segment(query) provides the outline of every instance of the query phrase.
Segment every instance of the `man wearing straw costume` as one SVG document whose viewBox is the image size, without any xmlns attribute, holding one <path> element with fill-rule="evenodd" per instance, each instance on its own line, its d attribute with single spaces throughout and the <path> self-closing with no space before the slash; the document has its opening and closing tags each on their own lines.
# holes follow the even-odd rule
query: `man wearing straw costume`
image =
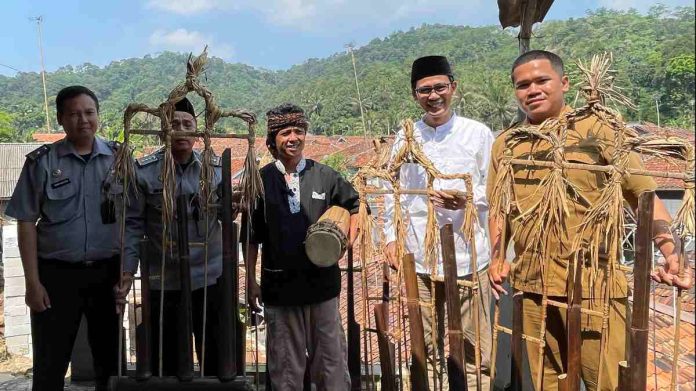
<svg viewBox="0 0 696 391">
<path fill-rule="evenodd" d="M 161 167 L 164 162 L 164 150 L 161 149 L 136 161 L 135 181 L 139 194 L 132 196 L 127 209 L 125 230 L 124 283 L 121 289 L 116 288 L 117 296 L 124 302 L 138 267 L 140 241 L 144 234 L 148 238 L 151 314 L 151 350 L 153 357 L 153 374 L 159 374 L 160 305 L 163 296 L 162 375 L 176 375 L 178 346 L 177 315 L 180 293 L 180 270 L 176 258 L 176 230 L 172 230 L 172 237 L 167 239 L 171 248 L 162 248 L 162 225 L 163 181 L 161 175 Z M 219 335 L 218 315 L 220 305 L 217 281 L 222 271 L 222 237 L 221 224 L 216 212 L 209 211 L 207 217 L 204 208 L 205 201 L 200 194 L 199 187 L 204 167 L 202 154 L 193 150 L 195 137 L 176 138 L 172 142 L 172 154 L 176 163 L 175 176 L 176 196 L 186 194 L 188 209 L 188 237 L 191 242 L 208 242 L 207 248 L 199 246 L 190 247 L 192 318 L 197 358 L 200 364 L 203 357 L 203 326 L 205 309 L 205 375 L 216 376 L 218 365 L 217 339 Z M 194 132 L 197 124 L 193 104 L 185 97 L 176 104 L 172 125 L 173 131 Z M 211 162 L 212 170 L 211 189 L 220 189 L 222 178 L 220 159 L 214 156 Z M 212 193 L 213 203 L 220 199 L 219 190 Z"/>
<path fill-rule="evenodd" d="M 475 244 L 477 251 L 478 270 L 471 270 L 471 252 L 461 228 L 465 220 L 466 194 L 452 195 L 441 190 L 465 190 L 465 182 L 460 179 L 437 179 L 434 183 L 434 190 L 429 200 L 419 195 L 402 196 L 402 208 L 408 212 L 408 225 L 405 229 L 405 251 L 413 253 L 416 260 L 420 300 L 431 303 L 431 265 L 426 264 L 424 247 L 428 209 L 427 202 L 434 202 L 438 227 L 451 223 L 455 228 L 455 244 L 458 279 L 471 280 L 473 272 L 479 275 L 479 306 L 474 305 L 475 295 L 470 295 L 471 290 L 467 289 L 460 295 L 462 329 L 465 336 L 465 346 L 467 379 L 470 389 L 476 389 L 475 347 L 476 342 L 474 312 L 477 307 L 479 311 L 482 382 L 481 389 L 488 390 L 490 382 L 488 375 L 491 332 L 490 321 L 490 288 L 486 275 L 489 253 L 489 246 L 484 223 L 487 219 L 488 204 L 485 195 L 485 184 L 493 136 L 489 128 L 479 122 L 456 115 L 450 107 L 452 98 L 457 88 L 450 65 L 444 56 L 427 56 L 415 60 L 412 65 L 411 86 L 413 97 L 425 112 L 423 118 L 414 125 L 414 140 L 421 145 L 424 152 L 437 169 L 444 174 L 471 174 L 478 221 L 474 228 Z M 439 320 L 435 323 L 432 308 L 426 305 L 421 308 L 425 333 L 425 340 L 430 358 L 434 356 L 432 337 L 434 323 L 439 326 L 437 331 L 438 366 L 444 369 L 444 283 L 439 281 L 435 283 L 435 294 L 443 298 L 435 310 Z M 389 263 L 396 268 L 401 263 L 396 258 L 396 232 L 393 222 L 393 196 L 385 196 L 385 206 L 386 256 Z M 426 188 L 425 170 L 417 164 L 406 164 L 401 168 L 400 179 L 402 188 Z M 398 134 L 392 150 L 392 156 L 399 150 L 405 141 L 402 131 Z M 436 275 L 443 276 L 442 260 L 438 258 Z M 438 375 L 441 382 L 444 376 Z"/>
<path fill-rule="evenodd" d="M 108 377 L 116 373 L 118 352 L 118 318 L 114 309 L 114 298 L 111 288 L 118 278 L 119 260 L 119 233 L 116 215 L 116 205 L 121 196 L 122 187 L 111 173 L 118 145 L 94 136 L 99 127 L 99 102 L 94 92 L 82 86 L 70 86 L 61 90 L 56 97 L 57 122 L 63 127 L 67 137 L 52 144 L 44 145 L 29 154 L 5 214 L 18 220 L 19 247 L 25 274 L 26 286 L 25 300 L 30 309 L 33 352 L 33 390 L 63 390 L 65 376 L 82 316 L 86 317 L 96 379 L 96 390 L 105 390 Z"/>
<path fill-rule="evenodd" d="M 276 160 L 261 169 L 265 197 L 259 201 L 253 212 L 251 234 L 247 258 L 248 302 L 254 310 L 259 311 L 259 302 L 263 302 L 267 329 L 267 341 L 266 345 L 269 378 L 274 391 L 293 391 L 302 389 L 305 369 L 308 365 L 312 383 L 321 391 L 347 391 L 351 385 L 348 371 L 346 341 L 342 328 L 338 304 L 341 282 L 340 270 L 337 264 L 326 267 L 318 267 L 310 261 L 305 251 L 304 242 L 309 227 L 318 220 L 330 206 L 340 206 L 350 212 L 349 246 L 357 235 L 358 192 L 332 168 L 303 157 L 303 151 L 306 133 L 309 125 L 302 109 L 288 102 L 266 112 L 268 128 L 266 144 L 270 152 Z M 259 243 L 262 247 L 261 284 L 257 283 L 255 269 Z"/>
<path fill-rule="evenodd" d="M 509 274 L 513 288 L 522 293 L 522 333 L 537 339 L 546 323 L 543 375 L 539 373 L 540 345 L 528 340 L 526 346 L 535 389 L 557 389 L 559 377 L 565 369 L 566 333 L 566 311 L 556 306 L 549 306 L 542 320 L 542 295 L 559 302 L 565 302 L 569 287 L 568 266 L 576 256 L 586 266 L 582 268 L 582 307 L 601 312 L 608 302 L 608 325 L 603 329 L 603 317 L 582 313 L 581 375 L 587 390 L 615 390 L 618 382 L 618 363 L 626 357 L 626 318 L 630 316 L 628 306 L 628 284 L 623 271 L 614 268 L 612 280 L 607 279 L 607 261 L 609 256 L 603 243 L 599 249 L 599 265 L 591 268 L 589 235 L 580 230 L 585 217 L 599 201 L 607 182 L 606 174 L 570 168 L 564 170 L 567 213 L 558 231 L 545 225 L 542 232 L 521 213 L 537 206 L 544 193 L 540 184 L 550 171 L 549 167 L 513 166 L 511 171 L 513 199 L 507 221 L 501 221 L 493 215 L 497 209 L 492 207 L 489 225 L 493 253 L 489 276 L 497 299 L 499 293 L 507 293 L 501 285 Z M 506 152 L 519 159 L 543 159 L 549 154 L 549 143 L 522 141 L 506 148 L 506 136 L 522 126 L 542 129 L 557 118 L 561 125 L 572 108 L 565 105 L 564 95 L 569 89 L 569 79 L 564 73 L 562 60 L 556 55 L 547 51 L 533 50 L 522 55 L 513 63 L 511 76 L 519 106 L 526 116 L 525 120 L 502 133 L 494 142 L 487 189 L 493 207 L 493 192 L 499 175 L 503 175 L 501 161 Z M 593 165 L 611 165 L 616 144 L 613 130 L 594 113 L 570 119 L 563 127 L 567 134 L 562 144 L 567 162 Z M 666 258 L 666 263 L 652 274 L 654 280 L 683 287 L 690 286 L 690 278 L 681 279 L 677 276 L 678 256 L 669 226 L 671 219 L 662 202 L 655 196 L 654 209 L 654 242 Z M 655 181 L 648 176 L 628 175 L 621 177 L 620 187 L 625 199 L 635 211 L 640 193 L 656 189 Z M 516 255 L 512 265 L 506 262 L 501 248 L 506 248 L 508 236 L 513 240 Z M 631 152 L 628 156 L 628 168 L 642 168 L 639 154 Z M 507 227 L 506 244 L 500 247 L 504 223 Z M 602 345 L 604 331 L 608 333 L 604 350 Z M 580 252 L 573 249 L 573 243 L 580 243 Z M 544 249 L 539 257 L 538 248 Z"/>
</svg>

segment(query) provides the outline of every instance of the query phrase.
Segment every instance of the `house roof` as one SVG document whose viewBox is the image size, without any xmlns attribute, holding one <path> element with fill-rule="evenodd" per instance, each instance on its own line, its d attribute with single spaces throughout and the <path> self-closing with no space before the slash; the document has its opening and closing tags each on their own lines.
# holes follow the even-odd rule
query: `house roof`
<svg viewBox="0 0 696 391">
<path fill-rule="evenodd" d="M 0 143 L 0 199 L 9 199 L 12 195 L 26 158 L 25 155 L 42 145 L 41 143 Z"/>
<path fill-rule="evenodd" d="M 696 139 L 694 131 L 670 127 L 660 127 L 651 123 L 643 123 L 639 124 L 630 124 L 639 134 L 646 135 L 655 135 L 667 137 L 676 137 L 687 141 L 694 145 Z M 647 170 L 669 172 L 683 172 L 687 169 L 685 162 L 673 158 L 667 157 L 644 156 L 644 163 Z M 684 184 L 682 180 L 671 178 L 659 178 L 655 178 L 659 190 L 684 190 Z"/>
<path fill-rule="evenodd" d="M 41 143 L 52 143 L 59 140 L 63 139 L 65 137 L 65 133 L 63 132 L 59 132 L 61 133 L 36 133 L 32 134 L 32 137 L 34 141 Z"/>
<path fill-rule="evenodd" d="M 657 383 L 657 390 L 669 389 L 673 368 L 674 330 L 674 302 L 676 295 L 673 288 L 660 284 L 651 284 L 650 313 L 648 339 L 648 389 L 653 390 Z M 694 366 L 696 365 L 696 358 L 694 354 L 694 346 L 696 346 L 695 330 L 695 287 L 682 293 L 682 310 L 680 326 L 680 336 L 677 384 L 679 390 L 696 390 Z M 693 259 L 694 253 L 689 253 L 692 276 L 694 272 Z M 631 286 L 633 282 L 632 272 L 628 276 Z"/>
</svg>

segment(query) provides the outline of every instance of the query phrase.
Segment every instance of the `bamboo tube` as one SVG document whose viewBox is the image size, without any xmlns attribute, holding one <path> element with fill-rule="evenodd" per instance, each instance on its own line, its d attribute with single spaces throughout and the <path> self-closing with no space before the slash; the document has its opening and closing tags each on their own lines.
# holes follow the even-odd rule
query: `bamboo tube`
<svg viewBox="0 0 696 391">
<path fill-rule="evenodd" d="M 513 317 L 511 334 L 512 338 L 511 351 L 511 359 L 512 363 L 511 368 L 511 383 L 513 391 L 523 391 L 523 378 L 522 374 L 523 366 L 523 335 L 522 330 L 523 308 L 523 292 L 513 292 Z"/>
<path fill-rule="evenodd" d="M 381 390 L 386 391 L 396 391 L 394 364 L 394 346 L 389 340 L 387 335 L 388 325 L 388 319 L 384 317 L 388 314 L 388 303 L 384 303 L 375 304 L 373 308 L 377 333 L 379 354 L 380 358 L 380 364 L 382 372 L 381 377 Z"/>
<path fill-rule="evenodd" d="M 136 378 L 139 380 L 148 380 L 152 375 L 151 328 L 151 313 L 150 292 L 149 271 L 148 240 L 144 239 L 140 241 L 140 273 L 141 295 L 141 302 L 140 306 L 141 320 L 140 325 L 136 325 Z"/>
<path fill-rule="evenodd" d="M 670 385 L 670 390 L 676 390 L 678 386 L 677 382 L 679 365 L 680 350 L 681 324 L 682 301 L 683 288 L 676 288 L 677 290 L 674 300 L 675 300 L 674 335 L 674 343 L 672 361 L 672 371 Z M 679 277 L 683 279 L 688 271 L 685 263 L 685 240 L 683 237 L 680 241 L 679 264 Z"/>
<path fill-rule="evenodd" d="M 638 213 L 638 225 L 636 233 L 636 254 L 634 266 L 634 288 L 632 318 L 630 329 L 630 354 L 628 364 L 630 370 L 627 389 L 632 390 L 645 390 L 647 379 L 647 352 L 649 317 L 649 308 L 650 274 L 652 262 L 653 203 L 654 197 L 654 192 L 646 192 L 640 195 Z"/>
<path fill-rule="evenodd" d="M 193 364 L 192 329 L 192 309 L 190 267 L 190 258 L 188 244 L 188 207 L 187 196 L 183 194 L 177 197 L 177 230 L 179 247 L 178 252 L 180 271 L 180 298 L 177 310 L 178 355 L 177 360 L 177 376 L 181 382 L 190 382 L 193 378 Z M 164 308 L 159 308 L 162 313 Z"/>
<path fill-rule="evenodd" d="M 412 386 L 414 390 L 423 390 L 427 391 L 429 389 L 427 377 L 426 354 L 425 342 L 423 325 L 419 301 L 419 297 L 416 272 L 415 271 L 415 260 L 412 254 L 406 254 L 403 259 L 402 266 L 407 295 L 407 303 L 409 318 L 411 341 L 411 352 L 412 360 L 410 374 Z"/>
<path fill-rule="evenodd" d="M 458 390 L 467 391 L 467 386 L 463 334 L 460 307 L 460 296 L 457 282 L 457 274 L 456 255 L 452 224 L 446 224 L 440 229 L 440 233 L 443 265 L 445 282 L 444 283 L 446 296 L 449 343 L 449 355 L 447 358 L 447 369 L 449 385 L 450 390 Z"/>
<path fill-rule="evenodd" d="M 347 272 L 347 325 L 348 355 L 348 366 L 351 382 L 351 390 L 361 390 L 360 347 L 360 326 L 356 320 L 355 315 L 355 298 L 353 274 L 354 268 L 354 255 L 352 246 L 349 246 L 347 250 L 348 271 Z"/>
<path fill-rule="evenodd" d="M 563 381 L 565 391 L 579 391 L 581 379 L 581 347 L 582 343 L 581 336 L 582 280 L 582 260 L 576 260 L 568 279 L 573 283 L 568 285 L 571 290 L 567 293 L 568 305 L 566 318 L 567 328 L 566 326 L 567 347 L 566 370 Z M 540 372 L 543 373 L 543 368 L 540 368 Z"/>
<path fill-rule="evenodd" d="M 218 376 L 221 381 L 233 380 L 238 368 L 236 368 L 235 329 L 234 318 L 236 314 L 233 303 L 236 299 L 233 286 L 236 275 L 236 269 L 238 265 L 234 263 L 234 253 L 237 252 L 236 229 L 233 222 L 232 209 L 231 152 L 229 148 L 222 153 L 222 201 L 223 208 L 222 219 L 222 273 L 219 279 L 221 307 L 221 311 L 213 315 L 219 318 L 220 331 L 218 353 Z"/>
</svg>

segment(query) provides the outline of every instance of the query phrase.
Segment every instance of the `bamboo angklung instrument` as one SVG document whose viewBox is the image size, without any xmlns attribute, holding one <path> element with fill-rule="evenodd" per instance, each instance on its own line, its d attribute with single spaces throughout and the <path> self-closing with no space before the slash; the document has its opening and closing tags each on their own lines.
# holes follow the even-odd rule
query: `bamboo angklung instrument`
<svg viewBox="0 0 696 391">
<path fill-rule="evenodd" d="M 629 337 L 628 378 L 621 379 L 628 384 L 620 384 L 618 388 L 628 390 L 645 390 L 647 381 L 647 355 L 649 316 L 650 276 L 652 264 L 653 208 L 655 192 L 644 192 L 639 198 L 636 238 L 636 250 L 634 268 L 634 286 L 632 316 Z"/>
<path fill-rule="evenodd" d="M 444 283 L 446 298 L 449 345 L 449 355 L 447 358 L 447 370 L 449 386 L 449 390 L 457 390 L 464 391 L 468 390 L 465 366 L 465 360 L 463 334 L 460 307 L 460 299 L 459 288 L 457 282 L 457 274 L 456 255 L 454 242 L 453 229 L 451 224 L 446 224 L 440 230 L 440 239 L 441 243 L 444 277 Z"/>
<path fill-rule="evenodd" d="M 234 317 L 237 312 L 234 303 L 239 299 L 233 288 L 233 284 L 236 279 L 236 270 L 237 266 L 234 262 L 234 253 L 237 252 L 236 229 L 233 221 L 232 200 L 231 165 L 231 153 L 229 147 L 222 154 L 222 232 L 222 273 L 219 279 L 221 311 L 218 312 L 219 329 L 221 334 L 218 338 L 219 343 L 218 350 L 218 376 L 221 381 L 233 380 L 237 371 L 236 365 L 235 322 Z"/>
<path fill-rule="evenodd" d="M 407 298 L 407 302 L 411 341 L 411 358 L 410 375 L 412 390 L 417 391 L 425 391 L 429 390 L 427 375 L 425 341 L 423 323 L 421 313 L 416 272 L 415 271 L 415 260 L 413 254 L 405 254 L 402 262 L 403 276 L 405 283 Z"/>
<path fill-rule="evenodd" d="M 189 246 L 188 235 L 188 195 L 182 194 L 177 197 L 176 211 L 177 219 L 177 230 L 178 258 L 180 270 L 180 297 L 177 312 L 177 331 L 178 335 L 177 364 L 177 376 L 180 381 L 191 381 L 193 378 L 193 364 L 192 329 L 192 310 L 191 287 Z M 160 311 L 164 311 L 163 307 Z"/>
<path fill-rule="evenodd" d="M 151 313 L 150 292 L 148 247 L 149 240 L 143 238 L 140 242 L 140 281 L 141 287 L 140 320 L 140 324 L 136 326 L 136 379 L 141 380 L 148 380 L 152 375 L 151 327 Z"/>
</svg>

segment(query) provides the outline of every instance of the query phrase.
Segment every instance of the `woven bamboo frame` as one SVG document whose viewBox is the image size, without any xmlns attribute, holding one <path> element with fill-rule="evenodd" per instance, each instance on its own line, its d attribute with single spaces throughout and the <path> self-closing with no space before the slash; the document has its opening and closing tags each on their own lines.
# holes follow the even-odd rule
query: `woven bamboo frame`
<svg viewBox="0 0 696 391">
<path fill-rule="evenodd" d="M 212 138 L 243 138 L 247 140 L 248 146 L 241 183 L 242 197 L 241 201 L 242 209 L 249 214 L 256 199 L 264 193 L 255 153 L 255 115 L 247 110 L 224 110 L 217 105 L 214 95 L 199 79 L 207 62 L 207 45 L 198 57 L 189 56 L 185 80 L 173 89 L 166 100 L 156 108 L 137 103 L 130 103 L 124 111 L 124 141 L 116 156 L 114 169 L 123 186 L 123 206 L 121 225 L 121 257 L 124 253 L 125 221 L 125 207 L 129 201 L 129 194 L 139 197 L 137 186 L 133 185 L 133 191 L 128 193 L 135 176 L 133 153 L 134 149 L 131 143 L 131 134 L 158 136 L 163 145 L 164 160 L 160 177 L 163 184 L 163 197 L 162 220 L 163 224 L 160 290 L 164 293 L 164 281 L 165 249 L 172 249 L 171 231 L 174 213 L 175 183 L 175 163 L 171 149 L 173 140 L 185 137 L 199 137 L 203 139 L 202 166 L 199 193 L 203 201 L 201 205 L 205 216 L 205 237 L 208 237 L 209 220 L 219 206 L 212 201 L 214 176 L 213 162 L 214 152 L 211 145 Z M 174 131 L 171 124 L 174 117 L 175 105 L 190 93 L 195 93 L 205 101 L 204 126 L 202 131 L 188 132 Z M 227 117 L 238 117 L 247 123 L 248 130 L 246 135 L 214 133 L 214 126 L 221 119 Z M 138 113 L 145 113 L 158 117 L 160 122 L 160 130 L 131 129 L 132 118 Z M 204 286 L 203 322 L 201 376 L 205 375 L 205 335 L 207 316 L 207 286 Z M 159 359 L 160 377 L 162 369 L 162 343 L 163 311 L 160 311 L 159 327 L 160 327 Z M 190 244 L 204 247 L 204 275 L 208 273 L 208 241 Z M 119 334 L 119 356 L 123 348 L 122 344 L 123 338 Z M 122 363 L 119 359 L 118 376 L 122 376 Z M 123 273 L 123 260 L 122 258 L 120 278 Z M 163 293 L 159 308 L 163 308 Z"/>
<path fill-rule="evenodd" d="M 377 156 L 371 163 L 358 171 L 353 181 L 360 197 L 359 221 L 360 228 L 358 240 L 360 244 L 361 277 L 363 282 L 363 316 L 360 320 L 363 330 L 371 330 L 367 308 L 372 308 L 368 303 L 371 299 L 368 293 L 368 264 L 374 260 L 376 250 L 372 241 L 373 219 L 368 213 L 368 198 L 388 194 L 393 196 L 394 204 L 393 220 L 396 236 L 396 255 L 400 265 L 403 260 L 405 251 L 405 224 L 401 204 L 401 195 L 417 195 L 426 196 L 433 191 L 433 184 L 436 179 L 462 179 L 465 184 L 465 192 L 446 190 L 450 194 L 464 195 L 467 199 L 464 211 L 465 218 L 460 230 L 470 245 L 472 281 L 457 281 L 460 287 L 471 291 L 473 303 L 474 320 L 478 327 L 479 297 L 480 293 L 475 243 L 475 226 L 478 222 L 476 208 L 473 202 L 473 186 L 470 174 L 445 174 L 439 171 L 427 157 L 413 136 L 413 122 L 406 120 L 402 125 L 404 132 L 405 142 L 394 154 L 390 161 L 388 148 L 377 149 Z M 443 278 L 437 274 L 439 233 L 433 203 L 429 201 L 424 244 L 425 252 L 425 263 L 430 271 L 429 279 L 433 282 L 442 282 Z M 423 189 L 400 189 L 400 167 L 406 163 L 414 163 L 423 167 L 427 176 L 427 187 Z M 435 283 L 431 287 L 431 302 L 419 302 L 419 306 L 430 307 L 432 315 L 431 338 L 432 349 L 433 381 L 436 388 L 443 386 L 437 377 L 438 355 L 437 342 L 438 336 L 437 317 L 435 313 Z M 480 328 L 476 327 L 474 344 L 477 381 L 481 384 L 481 373 L 480 369 L 481 357 Z M 397 313 L 400 319 L 404 318 L 406 300 L 400 288 L 396 290 Z M 397 323 L 397 328 L 388 333 L 390 338 L 398 342 L 406 341 L 403 323 Z M 388 185 L 391 189 L 380 188 L 368 185 L 368 180 L 377 179 Z M 403 268 L 399 267 L 394 281 L 399 288 L 404 284 L 402 272 Z M 364 338 L 371 340 L 365 333 Z"/>
<path fill-rule="evenodd" d="M 610 54 L 594 57 L 589 65 L 577 63 L 586 80 L 581 90 L 585 97 L 586 105 L 565 114 L 559 119 L 550 119 L 538 126 L 520 126 L 505 135 L 505 149 L 492 195 L 490 213 L 501 222 L 511 218 L 511 205 L 515 204 L 513 167 L 552 168 L 539 187 L 544 193 L 539 202 L 515 217 L 529 223 L 540 223 L 547 229 L 531 240 L 532 251 L 539 255 L 530 262 L 540 262 L 542 273 L 541 331 L 538 336 L 522 335 L 522 339 L 539 345 L 540 359 L 536 384 L 541 386 L 543 374 L 543 351 L 545 344 L 545 316 L 548 306 L 567 308 L 568 304 L 547 299 L 547 284 L 544 262 L 550 250 L 544 247 L 543 237 L 549 229 L 557 233 L 563 229 L 563 220 L 567 213 L 568 194 L 566 189 L 572 189 L 572 183 L 566 179 L 564 170 L 571 168 L 606 173 L 608 180 L 597 203 L 591 206 L 580 227 L 579 239 L 588 233 L 591 239 L 588 249 L 578 239 L 572 244 L 576 258 L 570 266 L 588 253 L 595 276 L 599 265 L 599 247 L 604 247 L 609 255 L 605 273 L 608 282 L 617 270 L 626 270 L 619 258 L 625 233 L 623 227 L 623 200 L 621 182 L 627 175 L 637 175 L 680 179 L 684 181 L 685 193 L 680 207 L 673 221 L 672 228 L 680 237 L 682 244 L 687 237 L 694 237 L 694 146 L 684 140 L 672 137 L 640 136 L 625 124 L 617 112 L 604 105 L 607 100 L 631 107 L 631 103 L 613 83 Z M 571 163 L 565 160 L 563 152 L 568 126 L 593 114 L 604 124 L 612 129 L 615 139 L 615 149 L 609 165 L 594 165 Z M 687 169 L 685 173 L 659 172 L 627 168 L 630 152 L 685 161 Z M 521 142 L 534 142 L 541 140 L 552 145 L 552 160 L 532 160 L 515 158 L 512 153 L 512 146 Z M 604 355 L 607 345 L 610 289 L 612 284 L 606 283 L 603 295 L 603 303 L 601 311 L 583 309 L 581 313 L 602 318 L 602 331 L 598 383 L 601 384 Z M 512 330 L 500 325 L 500 310 L 497 301 L 494 313 L 492 357 L 493 363 L 497 354 L 497 339 L 500 332 L 512 335 Z M 677 312 L 674 331 L 675 346 L 672 372 L 676 374 L 679 355 L 679 316 L 682 292 L 679 288 L 676 300 Z M 505 233 L 503 224 L 500 251 L 504 254 Z M 687 272 L 682 257 L 679 274 L 683 276 Z M 672 377 L 671 390 L 675 387 L 676 377 Z M 491 377 L 496 374 L 493 364 Z M 577 295 L 583 292 L 570 292 Z"/>
</svg>

